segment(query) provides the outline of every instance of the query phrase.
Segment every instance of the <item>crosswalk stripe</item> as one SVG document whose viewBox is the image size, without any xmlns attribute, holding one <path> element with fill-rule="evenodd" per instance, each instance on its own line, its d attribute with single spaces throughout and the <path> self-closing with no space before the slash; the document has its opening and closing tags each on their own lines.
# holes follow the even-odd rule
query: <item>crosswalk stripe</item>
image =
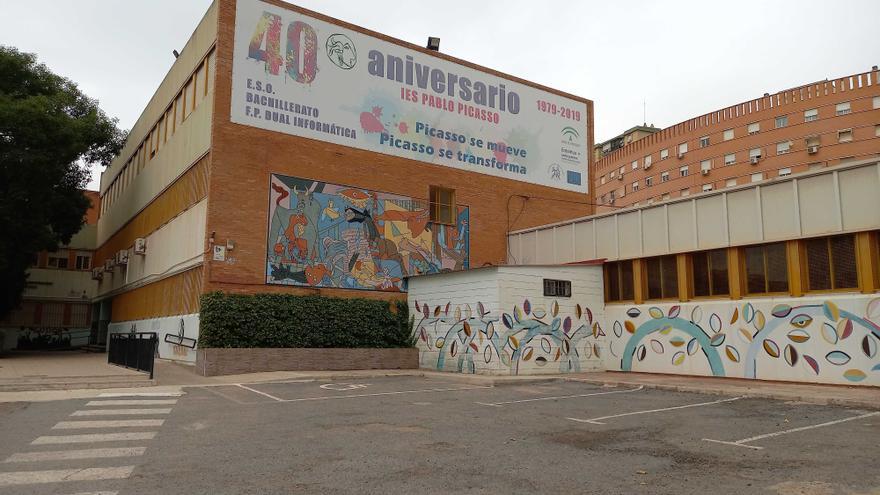
<svg viewBox="0 0 880 495">
<path fill-rule="evenodd" d="M 154 438 L 157 432 L 134 432 L 132 433 L 113 433 L 91 434 L 74 435 L 52 436 L 41 436 L 30 443 L 34 445 L 60 444 L 77 443 L 84 443 L 113 441 L 149 440 Z"/>
<path fill-rule="evenodd" d="M 141 409 L 105 409 L 83 410 L 76 411 L 69 416 L 86 416 L 119 415 L 144 415 L 169 414 L 172 409 L 170 408 L 145 408 Z"/>
<path fill-rule="evenodd" d="M 94 420 L 72 421 L 61 421 L 51 428 L 54 430 L 65 429 L 101 428 L 136 427 L 158 427 L 163 425 L 165 419 L 140 419 L 136 420 Z"/>
<path fill-rule="evenodd" d="M 76 450 L 33 452 L 23 453 L 17 453 L 12 455 L 4 461 L 5 463 L 18 462 L 34 462 L 64 460 L 126 457 L 139 456 L 144 454 L 146 447 L 129 447 L 125 448 L 103 448 Z"/>
<path fill-rule="evenodd" d="M 177 399 L 125 399 L 123 400 L 97 400 L 88 402 L 85 406 L 112 406 L 157 405 L 172 405 L 177 403 Z"/>
<path fill-rule="evenodd" d="M 121 466 L 119 467 L 70 469 L 56 470 L 11 472 L 0 473 L 0 486 L 5 486 L 75 481 L 89 481 L 128 478 L 136 466 Z"/>
<path fill-rule="evenodd" d="M 130 393 L 102 393 L 97 396 L 101 398 L 105 398 L 138 397 L 179 397 L 183 395 L 183 392 L 134 392 Z"/>
</svg>

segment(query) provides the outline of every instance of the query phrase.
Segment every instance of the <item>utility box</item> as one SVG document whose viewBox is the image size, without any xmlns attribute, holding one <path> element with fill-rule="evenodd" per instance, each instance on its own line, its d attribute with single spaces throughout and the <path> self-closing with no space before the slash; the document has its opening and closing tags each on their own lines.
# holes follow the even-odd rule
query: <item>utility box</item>
<svg viewBox="0 0 880 495">
<path fill-rule="evenodd" d="M 601 264 L 572 264 L 566 265 L 494 266 L 470 270 L 414 276 L 408 279 L 408 301 L 420 354 L 420 368 L 465 373 L 512 375 L 552 374 L 602 370 L 606 341 L 601 323 L 604 318 L 604 302 Z"/>
</svg>

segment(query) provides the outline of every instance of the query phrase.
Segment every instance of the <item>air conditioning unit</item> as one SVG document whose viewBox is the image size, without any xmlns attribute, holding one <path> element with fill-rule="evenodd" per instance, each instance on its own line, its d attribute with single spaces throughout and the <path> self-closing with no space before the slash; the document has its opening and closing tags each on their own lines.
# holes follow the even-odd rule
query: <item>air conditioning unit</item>
<svg viewBox="0 0 880 495">
<path fill-rule="evenodd" d="M 146 242 L 145 238 L 136 238 L 134 244 L 134 249 L 133 247 L 134 254 L 141 255 L 145 255 L 146 249 Z"/>
<path fill-rule="evenodd" d="M 759 162 L 760 158 L 760 156 L 754 156 L 750 158 L 750 163 L 753 165 L 757 164 Z"/>
<path fill-rule="evenodd" d="M 679 159 L 683 159 L 685 157 L 685 153 L 683 152 L 679 152 L 677 155 L 677 156 Z"/>
<path fill-rule="evenodd" d="M 112 273 L 113 271 L 114 264 L 114 260 L 110 258 L 104 260 L 104 271 L 107 272 Z"/>
<path fill-rule="evenodd" d="M 709 175 L 710 171 L 710 169 L 702 169 L 701 172 L 703 176 Z"/>
<path fill-rule="evenodd" d="M 817 145 L 810 145 L 812 146 L 808 146 L 808 154 L 815 154 L 818 152 L 819 146 Z"/>
<path fill-rule="evenodd" d="M 101 267 L 96 267 L 91 270 L 92 274 L 91 275 L 92 280 L 97 280 L 99 281 L 103 279 L 103 271 Z"/>
<path fill-rule="evenodd" d="M 125 265 L 129 262 L 128 261 L 129 254 L 127 250 L 121 250 L 116 253 L 116 255 L 115 260 L 117 265 Z"/>
</svg>

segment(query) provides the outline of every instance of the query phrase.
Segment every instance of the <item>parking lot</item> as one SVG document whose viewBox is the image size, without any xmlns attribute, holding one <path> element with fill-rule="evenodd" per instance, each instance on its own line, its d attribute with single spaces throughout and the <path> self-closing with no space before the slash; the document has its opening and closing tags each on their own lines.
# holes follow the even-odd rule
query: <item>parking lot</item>
<svg viewBox="0 0 880 495">
<path fill-rule="evenodd" d="M 876 468 L 880 436 L 880 412 L 770 400 L 659 391 L 633 387 L 606 387 L 570 381 L 487 387 L 451 378 L 386 377 L 360 380 L 295 382 L 191 387 L 171 405 L 157 404 L 155 417 L 165 419 L 161 428 L 127 428 L 126 432 L 157 431 L 148 449 L 129 464 L 135 466 L 126 480 L 81 481 L 65 492 L 52 485 L 16 485 L 16 493 L 71 493 L 88 490 L 117 490 L 122 493 L 548 493 L 779 493 L 783 494 L 880 493 L 880 472 Z M 3 458 L 20 453 L 29 437 L 10 431 L 24 410 L 13 410 L 3 415 Z M 44 404 L 31 404 L 29 424 L 50 426 L 63 418 Z M 70 400 L 66 410 L 72 416 L 90 415 L 81 401 Z M 132 412 L 124 419 L 150 415 L 149 399 Z M 99 466 L 117 466 L 119 460 L 101 459 Z M 192 471 L 203 473 L 194 484 Z M 112 446 L 130 445 L 123 440 Z"/>
</svg>

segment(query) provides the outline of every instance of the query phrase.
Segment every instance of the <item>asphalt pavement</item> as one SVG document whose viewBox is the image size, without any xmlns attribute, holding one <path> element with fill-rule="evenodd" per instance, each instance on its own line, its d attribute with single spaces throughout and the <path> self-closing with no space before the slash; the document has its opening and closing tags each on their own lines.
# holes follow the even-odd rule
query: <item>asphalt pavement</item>
<svg viewBox="0 0 880 495">
<path fill-rule="evenodd" d="M 183 392 L 105 393 L 103 397 L 42 402 L 0 403 L 0 493 L 31 494 L 141 494 L 326 493 L 331 494 L 392 493 L 494 493 L 687 494 L 768 493 L 791 494 L 880 494 L 880 473 L 875 466 L 880 447 L 880 411 L 767 399 L 697 394 L 629 386 L 610 387 L 576 382 L 525 383 L 494 387 L 435 377 L 398 376 L 328 381 L 298 380 L 281 383 L 207 385 L 183 388 Z"/>
</svg>

